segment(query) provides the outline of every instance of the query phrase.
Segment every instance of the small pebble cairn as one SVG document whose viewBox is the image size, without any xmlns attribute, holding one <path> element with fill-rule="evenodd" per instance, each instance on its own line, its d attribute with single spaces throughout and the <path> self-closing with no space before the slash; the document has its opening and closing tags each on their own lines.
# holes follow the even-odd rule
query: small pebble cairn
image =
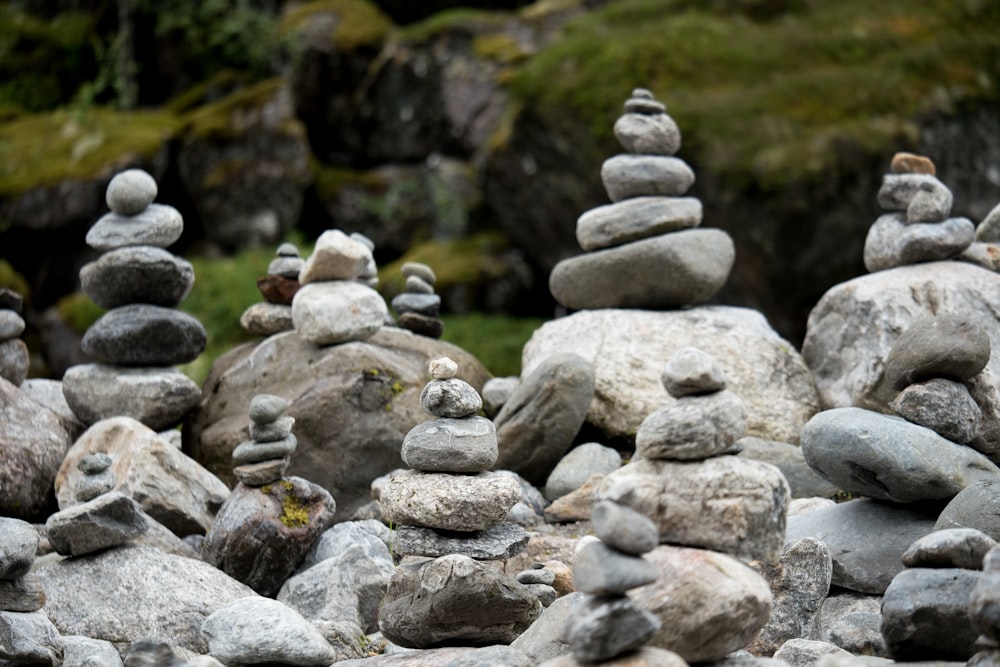
<svg viewBox="0 0 1000 667">
<path fill-rule="evenodd" d="M 82 472 L 73 488 L 73 494 L 78 503 L 51 515 L 46 522 L 46 533 L 54 551 L 65 556 L 80 556 L 124 544 L 148 531 L 150 526 L 145 513 L 136 501 L 120 492 L 114 491 L 116 480 L 112 467 L 113 459 L 105 453 L 95 452 L 82 457 L 76 467 Z"/>
<path fill-rule="evenodd" d="M 295 329 L 303 338 L 317 345 L 328 345 L 367 339 L 379 330 L 386 322 L 389 314 L 384 300 L 373 287 L 377 282 L 377 269 L 372 253 L 372 243 L 360 234 L 350 236 L 339 230 L 328 230 L 321 235 L 317 241 L 312 255 L 305 261 L 298 278 L 300 285 L 292 300 L 292 319 Z"/>
<path fill-rule="evenodd" d="M 433 270 L 426 264 L 413 262 L 406 262 L 401 270 L 406 280 L 405 291 L 392 299 L 391 306 L 399 315 L 398 326 L 418 334 L 437 339 L 441 337 L 443 330 L 443 323 L 439 318 L 441 299 L 434 291 L 436 276 Z"/>
<path fill-rule="evenodd" d="M 430 361 L 429 369 L 432 379 L 420 393 L 421 407 L 436 418 L 416 426 L 407 433 L 401 446 L 401 458 L 412 470 L 393 476 L 381 491 L 380 500 L 384 517 L 398 525 L 396 550 L 399 554 L 435 557 L 455 553 L 486 560 L 512 557 L 524 548 L 528 537 L 520 526 L 505 521 L 509 510 L 521 497 L 520 487 L 513 477 L 490 472 L 498 457 L 498 446 L 495 428 L 491 420 L 476 415 L 482 407 L 482 399 L 473 387 L 456 376 L 458 368 L 454 361 L 446 357 Z"/>
<path fill-rule="evenodd" d="M 21 315 L 23 304 L 22 296 L 13 290 L 6 288 L 0 288 L 0 377 L 19 387 L 25 379 L 29 368 L 29 354 L 27 346 L 20 337 L 25 328 L 25 322 Z"/>
<path fill-rule="evenodd" d="M 32 525 L 19 519 L 0 517 L 0 659 L 13 661 L 5 664 L 44 664 L 57 665 L 62 663 L 63 647 L 59 632 L 49 620 L 42 609 L 47 600 L 39 578 L 30 571 L 35 559 L 39 541 L 38 533 Z"/>
<path fill-rule="evenodd" d="M 649 552 L 658 545 L 658 529 L 651 520 L 628 507 L 609 501 L 594 504 L 592 515 L 592 526 L 597 538 L 581 542 L 573 567 L 573 581 L 577 590 L 586 594 L 586 598 L 578 614 L 571 618 L 564 631 L 563 640 L 568 643 L 576 660 L 582 663 L 601 663 L 640 648 L 660 626 L 658 619 L 638 606 L 626 595 L 627 591 L 653 582 L 660 576 L 657 567 L 642 558 L 642 554 Z"/>
<path fill-rule="evenodd" d="M 1000 664 L 1000 616 L 996 613 L 1000 599 L 1000 549 L 995 546 L 986 555 L 982 564 L 982 573 L 969 597 L 969 616 L 974 630 L 980 633 L 976 645 L 979 650 L 968 662 L 969 667 L 986 667 Z"/>
<path fill-rule="evenodd" d="M 152 203 L 158 191 L 154 179 L 143 170 L 131 169 L 116 175 L 109 184 L 106 199 L 111 212 L 102 217 L 87 233 L 86 244 L 104 254 L 80 270 L 81 289 L 99 306 L 108 311 L 84 333 L 82 350 L 97 363 L 79 365 L 68 369 L 63 381 L 64 396 L 75 413 L 86 425 L 111 416 L 130 416 L 159 431 L 174 425 L 199 402 L 202 393 L 196 384 L 172 366 L 194 360 L 206 346 L 206 332 L 200 322 L 175 308 L 189 293 L 195 280 L 192 264 L 164 250 L 179 239 L 183 230 L 183 219 L 173 207 Z"/>
<path fill-rule="evenodd" d="M 674 156 L 681 146 L 681 133 L 666 109 L 647 89 L 635 89 L 625 104 L 625 113 L 614 124 L 614 134 L 626 152 L 606 160 L 601 169 L 602 182 L 613 203 L 587 211 L 577 220 L 576 237 L 585 254 L 561 261 L 550 274 L 550 290 L 557 301 L 570 309 L 624 308 L 669 309 L 706 301 L 720 289 L 728 277 L 735 255 L 732 239 L 721 229 L 698 229 L 702 221 L 702 205 L 699 199 L 683 196 L 694 183 L 695 174 L 684 161 Z"/>
<path fill-rule="evenodd" d="M 263 394 L 257 396 L 251 401 L 249 409 L 251 440 L 242 443 L 235 448 L 232 455 L 235 466 L 233 470 L 235 477 L 242 483 L 248 486 L 263 486 L 282 479 L 297 445 L 297 439 L 291 432 L 295 419 L 290 416 L 282 416 L 289 404 L 285 399 L 278 396 Z"/>
<path fill-rule="evenodd" d="M 878 218 L 869 230 L 864 247 L 864 265 L 872 272 L 915 263 L 960 258 L 973 242 L 976 235 L 976 226 L 965 217 L 950 217 L 953 198 L 951 191 L 937 178 L 934 164 L 930 159 L 908 153 L 897 153 L 892 160 L 889 174 L 885 175 L 877 197 L 878 204 L 887 213 Z"/>
<path fill-rule="evenodd" d="M 243 329 L 252 334 L 266 336 L 293 329 L 291 303 L 300 286 L 299 275 L 304 263 L 296 246 L 291 243 L 283 243 L 278 247 L 275 258 L 269 264 L 267 275 L 257 280 L 257 286 L 266 301 L 250 305 L 240 318 L 240 323 Z"/>
</svg>

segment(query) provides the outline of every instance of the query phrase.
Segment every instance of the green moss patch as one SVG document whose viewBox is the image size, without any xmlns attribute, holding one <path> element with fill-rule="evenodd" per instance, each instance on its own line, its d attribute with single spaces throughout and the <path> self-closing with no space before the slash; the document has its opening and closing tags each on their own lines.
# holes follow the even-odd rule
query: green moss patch
<svg viewBox="0 0 1000 667">
<path fill-rule="evenodd" d="M 183 117 L 183 124 L 186 135 L 192 138 L 212 138 L 229 139 L 242 137 L 250 129 L 261 125 L 263 107 L 278 95 L 280 90 L 285 84 L 283 78 L 275 77 L 238 90 L 219 101 L 198 107 Z M 285 126 L 281 130 L 294 133 L 303 132 L 300 123 L 293 118 L 289 118 Z"/>
<path fill-rule="evenodd" d="M 389 296 L 402 292 L 406 282 L 400 270 L 405 262 L 418 262 L 426 264 L 434 270 L 437 278 L 436 288 L 438 292 L 450 286 L 460 284 L 476 284 L 504 275 L 508 266 L 500 257 L 509 246 L 509 241 L 500 232 L 485 232 L 470 237 L 443 241 L 429 241 L 415 245 L 404 256 L 380 269 L 380 291 Z"/>
<path fill-rule="evenodd" d="M 510 80 L 513 92 L 551 118 L 571 114 L 581 119 L 604 146 L 611 145 L 611 128 L 633 86 L 650 87 L 680 125 L 688 151 L 718 173 L 750 175 L 765 187 L 777 186 L 799 177 L 818 174 L 831 165 L 838 150 L 846 145 L 882 151 L 915 133 L 914 121 L 923 113 L 951 110 L 965 99 L 998 96 L 1000 71 L 1000 4 L 943 0 L 904 0 L 874 4 L 862 1 L 775 3 L 786 11 L 764 11 L 764 3 L 749 3 L 748 12 L 733 11 L 729 3 L 698 3 L 687 0 L 620 0 L 580 17 L 568 24 L 565 37 L 535 57 Z"/>
<path fill-rule="evenodd" d="M 114 166 L 139 156 L 148 158 L 163 148 L 176 129 L 177 121 L 173 114 L 158 112 L 121 112 L 100 108 L 92 108 L 84 110 L 66 110 L 20 117 L 0 125 L 0 196 L 17 194 L 32 188 L 52 185 L 67 179 L 90 179 Z"/>
<path fill-rule="evenodd" d="M 319 0 L 303 4 L 289 11 L 282 20 L 281 29 L 287 33 L 300 29 L 316 14 L 330 14 L 336 16 L 330 36 L 331 41 L 340 51 L 350 51 L 363 47 L 379 48 L 393 25 L 390 19 L 378 9 L 374 3 L 363 0 Z"/>
</svg>

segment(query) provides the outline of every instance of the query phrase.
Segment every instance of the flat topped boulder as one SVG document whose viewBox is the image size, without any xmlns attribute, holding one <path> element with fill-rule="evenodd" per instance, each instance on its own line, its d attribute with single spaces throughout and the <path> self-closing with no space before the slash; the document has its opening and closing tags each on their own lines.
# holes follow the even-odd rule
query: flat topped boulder
<svg viewBox="0 0 1000 667">
<path fill-rule="evenodd" d="M 697 347 L 715 358 L 728 380 L 728 388 L 746 403 L 748 434 L 777 441 L 797 442 L 800 430 L 819 407 L 810 373 L 796 350 L 770 327 L 765 318 L 755 310 L 725 306 L 705 306 L 683 310 L 656 312 L 651 311 L 611 309 L 580 312 L 545 323 L 532 336 L 523 351 L 522 366 L 525 376 L 549 356 L 559 353 L 574 353 L 593 363 L 595 392 L 586 420 L 612 438 L 631 438 L 646 416 L 672 401 L 660 379 L 663 363 L 683 347 Z"/>
<path fill-rule="evenodd" d="M 370 481 L 401 466 L 400 446 L 409 430 L 428 419 L 418 400 L 426 381 L 429 361 L 447 356 L 459 363 L 459 376 L 479 391 L 490 375 L 478 360 L 457 346 L 386 326 L 366 340 L 325 347 L 315 346 L 294 332 L 283 332 L 255 344 L 242 345 L 217 360 L 204 386 L 209 388 L 185 429 L 185 451 L 231 486 L 234 482 L 231 453 L 241 443 L 250 439 L 246 407 L 257 394 L 273 394 L 290 402 L 285 414 L 295 418 L 296 452 L 286 474 L 302 476 L 328 489 L 337 501 L 337 520 L 349 519 L 358 508 L 370 500 Z"/>
</svg>

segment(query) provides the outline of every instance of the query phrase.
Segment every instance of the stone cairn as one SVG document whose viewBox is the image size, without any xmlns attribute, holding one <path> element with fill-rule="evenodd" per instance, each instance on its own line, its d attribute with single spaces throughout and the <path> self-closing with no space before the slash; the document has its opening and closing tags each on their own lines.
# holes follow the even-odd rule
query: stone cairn
<svg viewBox="0 0 1000 667">
<path fill-rule="evenodd" d="M 968 662 L 969 667 L 987 667 L 1000 664 L 1000 615 L 997 614 L 998 604 L 1000 600 L 1000 549 L 995 546 L 985 555 L 982 564 L 982 573 L 969 597 L 969 616 L 974 630 L 980 633 L 975 645 L 979 650 Z"/>
<path fill-rule="evenodd" d="M 339 230 L 328 230 L 319 237 L 312 254 L 305 262 L 298 276 L 300 287 L 292 299 L 292 321 L 297 332 L 305 339 L 317 345 L 328 345 L 367 339 L 379 330 L 387 321 L 389 314 L 384 300 L 374 288 L 378 280 L 371 242 L 361 235 L 349 236 Z"/>
<path fill-rule="evenodd" d="M 426 264 L 414 262 L 405 262 L 401 270 L 406 280 L 404 292 L 393 298 L 391 303 L 392 307 L 399 315 L 398 326 L 418 334 L 437 339 L 441 337 L 443 330 L 443 323 L 439 318 L 441 299 L 434 291 L 436 276 L 433 270 Z"/>
<path fill-rule="evenodd" d="M 864 265 L 872 272 L 915 263 L 951 259 L 961 259 L 993 268 L 994 264 L 984 246 L 970 249 L 976 235 L 976 226 L 965 217 L 950 217 L 953 198 L 951 191 L 937 178 L 934 164 L 930 159 L 908 153 L 898 153 L 892 158 L 890 173 L 886 174 L 877 196 L 878 205 L 887 213 L 878 218 L 869 230 L 864 247 Z"/>
<path fill-rule="evenodd" d="M 299 477 L 283 477 L 298 442 L 292 431 L 294 418 L 283 414 L 288 406 L 287 400 L 279 396 L 264 394 L 253 397 L 249 407 L 250 438 L 233 450 L 234 474 L 239 482 L 221 507 L 206 535 L 202 548 L 203 560 L 249 586 L 263 596 L 272 597 L 278 593 L 282 584 L 294 573 L 317 538 L 333 524 L 336 505 L 333 497 L 322 487 Z"/>
<path fill-rule="evenodd" d="M 80 270 L 82 291 L 107 312 L 89 328 L 82 339 L 82 351 L 97 363 L 72 366 L 63 378 L 63 394 L 75 414 L 87 425 L 111 416 L 130 416 L 158 431 L 176 425 L 201 399 L 200 387 L 173 366 L 194 360 L 206 346 L 206 332 L 200 321 L 174 308 L 189 294 L 195 280 L 192 264 L 164 250 L 180 238 L 184 226 L 180 214 L 172 207 L 153 203 L 157 193 L 156 181 L 146 172 L 135 169 L 117 174 L 108 185 L 106 199 L 111 210 L 92 227 L 85 238 L 88 245 L 104 254 Z"/>
<path fill-rule="evenodd" d="M 27 346 L 20 337 L 25 328 L 25 321 L 21 315 L 23 300 L 20 294 L 10 289 L 0 287 L 0 377 L 19 387 L 27 376 L 29 365 L 29 354 Z"/>
<path fill-rule="evenodd" d="M 609 501 L 595 503 L 592 512 L 592 527 L 597 538 L 582 542 L 573 565 L 573 580 L 576 589 L 587 596 L 578 613 L 571 618 L 564 631 L 563 639 L 570 647 L 573 655 L 579 663 L 601 663 L 641 647 L 660 626 L 659 620 L 648 612 L 638 607 L 626 594 L 629 590 L 652 583 L 660 576 L 657 567 L 642 558 L 642 554 L 652 551 L 658 544 L 658 529 L 651 520 L 628 507 Z"/>
<path fill-rule="evenodd" d="M 681 132 L 662 104 L 645 89 L 635 89 L 625 104 L 625 113 L 614 124 L 614 134 L 626 152 L 606 160 L 601 169 L 602 182 L 613 203 L 586 211 L 577 221 L 576 236 L 585 254 L 561 261 L 550 274 L 550 290 L 557 301 L 570 309 L 626 308 L 669 309 L 706 301 L 718 291 L 728 278 L 735 256 L 733 241 L 722 229 L 696 229 L 702 222 L 702 203 L 696 198 L 683 196 L 696 180 L 693 171 L 683 160 L 673 157 L 681 145 Z"/>
<path fill-rule="evenodd" d="M 504 521 L 511 507 L 521 498 L 520 486 L 514 477 L 490 471 L 499 456 L 495 428 L 491 420 L 477 416 L 483 400 L 472 386 L 457 377 L 458 365 L 448 357 L 430 361 L 429 369 L 432 379 L 420 394 L 421 406 L 436 418 L 415 426 L 404 438 L 400 457 L 412 469 L 391 477 L 381 490 L 380 499 L 384 519 L 397 525 L 395 550 L 399 555 L 433 557 L 397 568 L 379 611 L 379 625 L 385 636 L 399 645 L 421 648 L 459 641 L 509 643 L 530 624 L 542 608 L 534 593 L 497 569 L 477 561 L 506 559 L 522 551 L 528 538 L 521 526 Z M 470 594 L 483 602 L 462 612 L 463 618 L 454 618 L 445 611 Z M 435 590 L 421 603 L 413 599 L 413 590 L 430 587 Z M 444 587 L 430 583 L 439 576 L 450 583 Z"/>
<path fill-rule="evenodd" d="M 63 654 L 62 641 L 58 631 L 50 621 L 42 609 L 47 599 L 38 577 L 30 571 L 35 559 L 39 543 L 38 533 L 30 523 L 14 518 L 0 517 L 0 655 L 14 662 L 6 664 L 62 664 Z"/>
<path fill-rule="evenodd" d="M 257 286 L 266 301 L 250 305 L 240 318 L 241 327 L 249 333 L 256 335 L 267 336 L 293 329 L 291 303 L 300 286 L 299 275 L 305 261 L 300 257 L 298 248 L 293 243 L 283 243 L 278 247 L 275 258 L 270 262 L 266 276 L 258 279 Z"/>
</svg>

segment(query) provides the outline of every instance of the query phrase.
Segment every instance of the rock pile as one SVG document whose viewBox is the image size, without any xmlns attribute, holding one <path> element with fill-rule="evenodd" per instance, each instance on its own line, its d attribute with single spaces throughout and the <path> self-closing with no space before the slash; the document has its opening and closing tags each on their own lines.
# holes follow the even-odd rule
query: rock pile
<svg viewBox="0 0 1000 667">
<path fill-rule="evenodd" d="M 510 509 L 521 497 L 520 486 L 514 477 L 490 471 L 498 456 L 495 428 L 490 420 L 475 415 L 482 407 L 482 399 L 471 385 L 455 377 L 458 367 L 450 358 L 439 358 L 429 364 L 431 380 L 421 393 L 421 406 L 436 418 L 414 427 L 404 439 L 400 456 L 412 469 L 391 477 L 379 493 L 384 519 L 398 525 L 396 549 L 399 554 L 435 557 L 398 568 L 380 608 L 378 624 L 386 637 L 403 646 L 424 648 L 451 642 L 488 643 L 511 641 L 537 617 L 541 606 L 536 595 L 503 572 L 477 561 L 509 558 L 522 550 L 528 538 L 520 526 L 504 521 Z M 470 609 L 470 598 L 481 602 Z"/>
<path fill-rule="evenodd" d="M 21 295 L 13 290 L 6 288 L 0 288 L 0 377 L 19 387 L 27 376 L 29 365 L 29 353 L 26 345 L 20 337 L 25 328 L 25 322 L 21 315 L 23 300 Z"/>
<path fill-rule="evenodd" d="M 298 477 L 282 478 L 297 442 L 291 430 L 295 420 L 291 417 L 282 417 L 288 401 L 278 396 L 258 395 L 250 402 L 251 440 L 241 444 L 233 451 L 234 473 L 239 482 L 220 509 L 206 535 L 202 548 L 204 560 L 265 596 L 273 597 L 285 581 L 294 573 L 317 538 L 333 523 L 336 504 L 330 493 L 318 485 Z"/>
<path fill-rule="evenodd" d="M 969 660 L 968 665 L 976 667 L 997 664 L 1000 659 L 1000 618 L 996 615 L 997 603 L 1000 598 L 1000 550 L 994 545 L 986 554 L 982 561 L 982 572 L 969 597 L 969 617 L 974 631 L 981 633 L 975 643 L 979 651 Z"/>
<path fill-rule="evenodd" d="M 625 114 L 616 121 L 613 132 L 626 152 L 606 160 L 600 173 L 606 190 L 613 203 L 586 212 L 577 220 L 576 237 L 585 254 L 561 261 L 550 274 L 550 290 L 557 301 L 570 309 L 625 308 L 666 309 L 707 301 L 724 285 L 734 262 L 734 244 L 726 232 L 716 229 L 697 229 L 702 220 L 702 205 L 698 199 L 683 196 L 695 181 L 694 173 L 684 161 L 673 156 L 681 146 L 681 133 L 663 105 L 644 89 L 635 89 L 625 104 Z"/>
<path fill-rule="evenodd" d="M 172 366 L 194 360 L 206 346 L 206 333 L 200 322 L 174 308 L 188 295 L 195 279 L 191 264 L 164 250 L 179 239 L 184 223 L 175 208 L 152 203 L 157 193 L 156 183 L 147 172 L 132 169 L 118 174 L 109 182 L 106 199 L 111 210 L 88 231 L 86 243 L 104 254 L 80 270 L 81 289 L 99 306 L 108 311 L 84 333 L 82 351 L 97 362 L 70 367 L 63 379 L 63 394 L 75 414 L 87 425 L 112 416 L 130 416 L 157 430 L 175 425 L 198 403 L 201 393 L 196 383 Z"/>
<path fill-rule="evenodd" d="M 739 398 L 726 390 L 726 377 L 710 355 L 693 348 L 680 349 L 668 362 L 661 378 L 666 389 L 676 400 L 646 417 L 636 436 L 636 455 L 630 463 L 604 477 L 596 498 L 625 505 L 654 521 L 659 542 L 669 544 L 652 549 L 646 556 L 660 571 L 659 581 L 635 590 L 632 600 L 658 617 L 661 627 L 653 632 L 652 645 L 673 651 L 689 662 L 713 661 L 747 645 L 769 619 L 773 593 L 760 575 L 735 558 L 777 561 L 783 546 L 789 487 L 778 469 L 769 464 L 733 456 L 734 444 L 746 430 L 745 408 Z M 706 632 L 707 617 L 727 619 Z"/>
<path fill-rule="evenodd" d="M 415 333 L 437 339 L 441 337 L 443 330 L 443 323 L 438 316 L 440 312 L 441 298 L 434 291 L 436 276 L 433 270 L 426 264 L 414 262 L 405 262 L 401 269 L 406 280 L 405 291 L 392 299 L 392 308 L 399 314 L 398 325 Z"/>
<path fill-rule="evenodd" d="M 269 264 L 267 275 L 257 280 L 257 286 L 266 301 L 250 305 L 239 319 L 243 329 L 252 334 L 266 336 L 293 329 L 291 305 L 295 294 L 300 287 L 299 274 L 305 262 L 299 255 L 299 251 L 293 243 L 283 243 L 277 249 L 275 259 Z"/>
<path fill-rule="evenodd" d="M 371 246 L 357 236 L 350 237 L 339 230 L 328 230 L 321 235 L 315 245 L 313 254 L 305 261 L 298 278 L 301 286 L 292 299 L 292 320 L 295 328 L 302 337 L 316 345 L 328 345 L 368 339 L 384 325 L 388 317 L 388 310 L 382 297 L 370 286 L 377 283 L 377 272 Z"/>
</svg>

